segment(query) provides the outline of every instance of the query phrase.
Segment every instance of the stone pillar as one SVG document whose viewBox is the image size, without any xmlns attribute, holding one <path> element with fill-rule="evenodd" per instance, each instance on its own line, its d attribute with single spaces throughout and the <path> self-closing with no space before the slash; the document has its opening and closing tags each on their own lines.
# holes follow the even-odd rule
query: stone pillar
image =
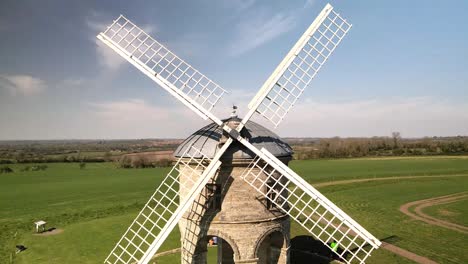
<svg viewBox="0 0 468 264">
<path fill-rule="evenodd" d="M 289 253 L 290 255 L 289 249 L 290 249 L 289 245 L 284 245 L 283 248 L 280 249 L 280 254 L 278 259 L 278 263 L 287 264 L 291 263 L 290 262 Z"/>
</svg>

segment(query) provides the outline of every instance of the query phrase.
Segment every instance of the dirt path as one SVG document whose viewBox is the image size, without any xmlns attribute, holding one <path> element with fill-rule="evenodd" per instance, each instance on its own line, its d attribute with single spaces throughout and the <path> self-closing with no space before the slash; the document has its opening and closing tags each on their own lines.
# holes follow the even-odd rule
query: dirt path
<svg viewBox="0 0 468 264">
<path fill-rule="evenodd" d="M 366 182 L 377 181 L 403 180 L 409 179 L 430 178 L 436 178 L 459 177 L 468 177 L 468 174 L 458 174 L 456 175 L 441 175 L 419 176 L 408 176 L 392 177 L 370 178 L 362 179 L 344 180 L 328 182 L 313 184 L 314 187 L 324 187 L 329 186 L 349 184 Z M 436 264 L 438 263 L 426 257 L 418 255 L 414 253 L 404 249 L 388 243 L 382 241 L 382 248 L 400 256 L 408 259 L 420 264 Z M 465 193 L 465 198 L 468 198 L 468 193 Z M 457 199 L 451 200 L 453 203 Z M 423 207 L 418 210 L 421 211 Z M 459 196 L 458 199 L 462 199 Z M 432 199 L 437 199 L 436 197 Z M 426 200 L 431 200 L 430 198 Z M 435 219 L 439 221 L 444 221 Z M 421 204 L 424 206 L 425 204 Z"/>
<path fill-rule="evenodd" d="M 450 203 L 462 200 L 468 199 L 468 192 L 459 193 L 443 196 L 421 200 L 407 203 L 401 206 L 400 207 L 400 211 L 414 219 L 426 222 L 426 223 L 442 227 L 463 233 L 468 234 L 468 227 L 450 222 L 435 218 L 424 213 L 422 211 L 424 208 L 436 205 Z M 414 208 L 414 212 L 410 211 L 411 208 Z"/>
<path fill-rule="evenodd" d="M 327 182 L 312 184 L 314 187 L 324 187 L 337 185 L 348 184 L 359 183 L 364 182 L 379 181 L 400 180 L 412 179 L 429 178 L 438 178 L 459 177 L 468 177 L 468 174 L 456 174 L 452 175 L 440 175 L 418 176 L 409 176 L 391 177 L 369 178 L 361 179 L 343 180 Z"/>
<path fill-rule="evenodd" d="M 382 242 L 381 248 L 385 249 L 393 253 L 411 260 L 417 263 L 424 264 L 436 264 L 438 263 L 432 260 L 431 260 L 426 257 L 418 255 L 414 253 L 401 248 L 391 244 L 384 242 Z"/>
<path fill-rule="evenodd" d="M 41 233 L 39 233 L 33 235 L 40 236 L 48 236 L 55 235 L 59 234 L 63 232 L 63 229 L 57 229 L 57 228 L 50 231 L 46 231 Z"/>
</svg>

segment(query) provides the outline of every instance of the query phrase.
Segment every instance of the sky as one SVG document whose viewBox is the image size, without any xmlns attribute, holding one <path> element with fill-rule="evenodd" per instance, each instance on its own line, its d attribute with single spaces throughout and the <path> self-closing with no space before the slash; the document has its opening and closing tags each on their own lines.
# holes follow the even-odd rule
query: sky
<svg viewBox="0 0 468 264">
<path fill-rule="evenodd" d="M 95 38 L 121 13 L 143 28 L 160 42 L 229 92 L 214 109 L 214 113 L 221 118 L 229 117 L 233 103 L 239 107 L 239 117 L 247 112 L 247 104 L 327 2 L 318 0 L 278 1 L 245 0 L 151 1 L 117 1 L 1 0 L 0 6 L 0 140 L 33 139 L 109 139 L 144 138 L 183 138 L 207 123 Z M 352 29 L 275 132 L 283 137 L 353 137 L 390 136 L 393 131 L 399 131 L 403 137 L 444 136 L 468 135 L 468 31 L 465 26 L 468 1 L 345 1 L 330 1 L 337 12 L 354 25 Z M 264 118 L 255 117 L 254 121 L 273 129 Z"/>
</svg>

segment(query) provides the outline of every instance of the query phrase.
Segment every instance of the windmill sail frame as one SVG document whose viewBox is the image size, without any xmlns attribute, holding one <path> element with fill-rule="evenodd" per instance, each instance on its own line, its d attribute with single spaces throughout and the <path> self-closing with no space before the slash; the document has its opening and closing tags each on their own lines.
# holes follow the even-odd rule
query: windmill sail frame
<svg viewBox="0 0 468 264">
<path fill-rule="evenodd" d="M 220 158 L 235 139 L 257 155 L 242 179 L 281 208 L 290 206 L 286 213 L 301 224 L 313 235 L 326 244 L 328 240 L 320 236 L 324 233 L 328 239 L 336 239 L 335 234 L 341 234 L 337 242 L 345 245 L 345 250 L 350 251 L 352 246 L 356 245 L 358 251 L 364 252 L 364 256 L 353 254 L 348 261 L 342 254 L 338 255 L 348 263 L 356 259 L 362 264 L 373 250 L 379 247 L 381 242 L 335 205 L 265 149 L 259 150 L 239 134 L 241 130 L 254 113 L 258 113 L 266 118 L 277 127 L 350 29 L 352 25 L 335 12 L 328 3 L 318 16 L 264 84 L 249 104 L 249 111 L 236 128 L 231 128 L 210 112 L 226 91 L 166 48 L 129 20 L 121 15 L 103 32 L 98 35 L 99 39 L 205 120 L 210 119 L 221 127 L 230 137 L 216 153 L 212 160 L 208 163 L 190 191 L 187 199 L 176 205 L 176 209 L 171 211 L 167 217 L 157 214 L 157 210 L 151 208 L 150 212 L 165 220 L 165 224 L 151 242 L 144 251 L 130 239 L 126 245 L 135 247 L 135 251 L 129 253 L 130 258 L 122 259 L 122 255 L 114 254 L 114 250 L 123 250 L 119 245 L 141 216 L 146 218 L 144 212 L 152 200 L 157 201 L 152 197 L 129 228 L 106 260 L 106 263 L 148 263 L 171 231 L 212 176 L 221 165 Z M 273 187 L 265 190 L 258 187 L 266 183 L 258 181 L 260 175 L 252 172 L 254 168 L 267 175 L 276 184 L 280 183 L 272 178 L 273 172 L 285 178 L 289 185 L 280 185 L 280 190 L 276 194 Z M 318 205 L 311 211 L 307 202 L 302 206 L 296 206 L 302 198 L 307 198 L 309 203 L 314 202 Z M 196 163 L 198 149 L 187 155 Z M 322 221 L 326 223 L 325 227 L 320 227 L 318 235 L 314 230 Z M 344 243 L 348 235 L 355 236 L 348 244 Z M 285 195 L 290 193 L 298 199 L 292 201 Z M 181 157 L 176 165 L 184 164 Z M 343 226 L 347 228 L 345 232 L 340 231 Z M 268 198 L 270 194 L 274 194 L 274 198 Z M 330 214 L 331 220 L 324 216 Z M 324 209 L 317 215 L 319 208 Z M 158 222 L 149 222 L 156 226 Z M 115 261 L 108 261 L 111 256 Z M 329 232 L 330 227 L 335 231 Z M 363 242 L 355 243 L 358 239 Z M 311 227 L 305 223 L 312 223 Z M 292 186 L 292 192 L 288 188 Z M 171 177 L 173 181 L 177 178 Z"/>
<path fill-rule="evenodd" d="M 319 71 L 341 41 L 352 27 L 345 19 L 335 12 L 330 4 L 327 4 L 309 27 L 303 34 L 266 81 L 251 101 L 248 106 L 250 110 L 245 117 L 246 121 L 256 112 L 271 122 L 276 127 L 278 126 Z"/>
<path fill-rule="evenodd" d="M 245 170 L 241 177 L 246 182 L 273 204 L 297 222 L 317 239 L 319 240 L 331 250 L 330 241 L 336 241 L 342 251 L 336 254 L 346 263 L 350 263 L 355 259 L 362 263 L 371 253 L 373 249 L 377 249 L 382 243 L 372 235 L 337 206 L 275 157 L 263 147 L 261 151 L 263 155 L 255 158 Z M 351 255 L 350 259 L 345 258 L 345 255 Z M 266 179 L 263 175 L 267 175 Z"/>
<path fill-rule="evenodd" d="M 199 150 L 192 147 L 186 150 L 195 154 L 190 158 L 183 157 L 179 158 L 174 166 L 161 183 L 129 227 L 110 253 L 104 262 L 108 264 L 125 263 L 148 263 L 186 211 L 196 198 L 196 194 L 199 193 L 211 177 L 218 169 L 221 165 L 221 161 L 215 161 L 208 158 Z M 183 201 L 179 201 L 179 191 L 184 188 L 190 189 L 188 197 Z M 179 180 L 182 175 L 187 179 L 193 179 L 190 186 L 181 184 Z M 188 171 L 191 175 L 186 175 Z"/>
<path fill-rule="evenodd" d="M 96 37 L 108 46 L 175 97 L 205 120 L 212 117 L 210 112 L 213 108 L 227 91 L 183 60 L 149 35 L 139 27 L 122 15 L 121 15 L 103 32 Z"/>
</svg>

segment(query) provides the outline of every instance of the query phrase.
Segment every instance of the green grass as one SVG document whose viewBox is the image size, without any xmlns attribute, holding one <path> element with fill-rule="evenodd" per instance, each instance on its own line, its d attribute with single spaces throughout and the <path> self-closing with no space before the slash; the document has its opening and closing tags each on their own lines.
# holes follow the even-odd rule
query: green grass
<svg viewBox="0 0 468 264">
<path fill-rule="evenodd" d="M 0 174 L 0 263 L 9 258 L 15 243 L 18 244 L 18 238 L 14 238 L 15 232 L 19 238 L 22 234 L 31 234 L 34 221 L 41 219 L 46 220 L 50 226 L 62 228 L 71 224 L 107 217 L 131 213 L 135 215 L 145 202 L 165 175 L 169 169 L 118 169 L 111 163 L 89 163 L 85 170 L 80 170 L 78 164 L 68 163 L 51 163 L 46 171 L 36 171 L 20 172 L 20 169 L 26 165 L 18 164 L 12 166 L 16 173 Z M 116 232 L 118 236 L 123 232 Z M 96 258 L 91 262 L 97 262 Z"/>
<path fill-rule="evenodd" d="M 135 216 L 134 212 L 119 216 L 114 216 L 67 225 L 61 234 L 49 236 L 39 236 L 29 233 L 22 236 L 17 243 L 28 245 L 29 249 L 23 252 L 18 259 L 17 263 L 94 263 L 101 262 L 106 258 L 108 253 L 119 239 L 121 235 L 122 231 L 126 229 Z M 174 231 L 162 246 L 160 250 L 163 251 L 179 247 L 179 234 L 177 229 Z M 112 232 L 112 230 L 120 230 L 120 232 Z"/>
<path fill-rule="evenodd" d="M 445 195 L 468 190 L 468 180 L 464 177 L 459 178 L 431 179 L 416 179 L 400 181 L 388 181 L 361 183 L 357 185 L 351 185 L 331 186 L 320 189 L 324 194 L 378 238 L 382 239 L 396 235 L 397 240 L 394 244 L 415 253 L 442 263 L 468 263 L 468 254 L 459 247 L 452 245 L 468 245 L 468 237 L 464 234 L 440 227 L 432 226 L 420 221 L 413 220 L 399 212 L 399 206 L 407 202 Z M 377 259 L 371 259 L 372 263 Z"/>
<path fill-rule="evenodd" d="M 45 171 L 31 172 L 19 172 L 24 165 L 14 164 L 15 174 L 0 174 L 0 263 L 8 263 L 15 244 L 24 244 L 29 248 L 14 257 L 14 263 L 101 263 L 107 254 L 165 175 L 169 169 L 118 169 L 111 163 L 88 163 L 86 169 L 80 170 L 78 164 L 68 163 L 54 163 Z M 407 202 L 468 190 L 468 177 L 457 178 L 426 178 L 406 180 L 395 180 L 324 187 L 320 189 L 323 193 L 379 238 L 397 236 L 396 245 L 443 263 L 468 263 L 468 259 L 464 252 L 449 245 L 468 245 L 467 237 L 454 231 L 428 225 L 422 222 L 412 220 L 398 211 L 400 205 Z M 308 181 L 313 183 L 347 179 L 398 176 L 406 176 L 468 174 L 468 159 L 457 157 L 425 158 L 317 160 L 309 161 L 293 161 L 290 166 Z M 64 233 L 46 237 L 33 235 L 32 221 L 44 218 L 52 226 L 63 229 Z M 377 250 L 368 263 L 412 263 L 385 250 Z M 176 248 L 180 246 L 178 230 L 175 230 L 160 251 Z M 159 263 L 180 263 L 179 253 L 158 258 Z M 467 218 L 466 204 L 453 203 L 456 208 L 449 209 L 460 213 L 461 220 Z M 292 224 L 292 236 L 305 234 L 298 225 Z M 210 248 L 209 259 L 216 259 L 216 248 Z"/>
<path fill-rule="evenodd" d="M 431 206 L 423 209 L 423 212 L 431 216 L 441 220 L 447 221 L 461 225 L 468 226 L 468 199 L 464 199 L 466 200 L 462 200 L 450 203 Z"/>
<path fill-rule="evenodd" d="M 386 158 L 339 159 L 321 160 L 303 160 L 291 162 L 290 167 L 305 179 L 312 183 L 349 179 L 400 176 L 440 175 L 457 174 L 468 174 L 468 157 L 464 156 L 458 157 L 445 157 L 418 157 Z"/>
<path fill-rule="evenodd" d="M 117 169 L 113 163 L 88 163 L 84 170 L 80 170 L 78 164 L 68 163 L 53 163 L 48 165 L 48 169 L 44 171 L 34 171 L 22 172 L 18 170 L 25 165 L 13 165 L 15 173 L 5 174 L 0 174 L 0 223 L 6 220 L 12 220 L 19 221 L 44 217 L 51 215 L 97 210 L 111 207 L 126 206 L 136 203 L 144 203 L 169 169 Z"/>
<path fill-rule="evenodd" d="M 83 151 L 79 153 L 58 154 L 51 154 L 45 155 L 46 158 L 61 159 L 68 157 L 72 157 L 76 158 L 81 157 L 93 158 L 98 157 L 104 157 L 107 152 L 101 151 Z"/>
</svg>

